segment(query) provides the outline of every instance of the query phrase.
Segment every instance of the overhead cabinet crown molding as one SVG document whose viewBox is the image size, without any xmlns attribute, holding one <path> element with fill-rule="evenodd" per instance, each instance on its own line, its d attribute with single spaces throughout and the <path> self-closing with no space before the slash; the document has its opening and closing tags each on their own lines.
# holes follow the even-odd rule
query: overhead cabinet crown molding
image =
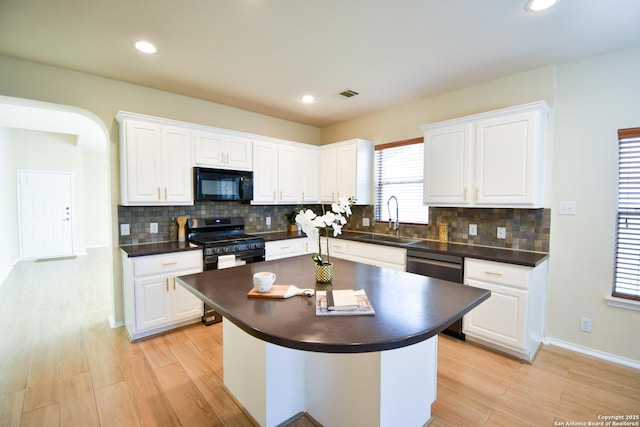
<svg viewBox="0 0 640 427">
<path fill-rule="evenodd" d="M 546 125 L 549 108 L 544 101 L 532 103 L 422 126 L 425 146 L 424 203 L 431 206 L 543 208 L 545 165 Z"/>
</svg>

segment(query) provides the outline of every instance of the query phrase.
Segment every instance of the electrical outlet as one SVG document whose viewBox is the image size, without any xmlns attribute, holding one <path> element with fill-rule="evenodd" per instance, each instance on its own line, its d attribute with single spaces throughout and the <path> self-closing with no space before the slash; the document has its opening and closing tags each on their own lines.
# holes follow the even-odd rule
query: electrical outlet
<svg viewBox="0 0 640 427">
<path fill-rule="evenodd" d="M 504 227 L 497 227 L 497 238 L 500 239 L 506 239 L 506 228 Z"/>
<path fill-rule="evenodd" d="M 591 333 L 592 331 L 592 319 L 584 317 L 581 318 L 580 329 L 581 331 Z"/>
<path fill-rule="evenodd" d="M 559 215 L 576 215 L 576 202 L 574 201 L 560 201 L 559 204 Z"/>
<path fill-rule="evenodd" d="M 125 236 L 130 235 L 130 225 L 128 224 L 121 224 L 120 227 L 120 232 L 121 236 Z"/>
<path fill-rule="evenodd" d="M 269 228 L 271 227 L 271 217 L 266 217 L 265 219 L 266 227 Z"/>
<path fill-rule="evenodd" d="M 368 218 L 363 217 L 362 220 L 362 225 L 365 227 L 369 227 L 370 225 L 370 219 Z"/>
<path fill-rule="evenodd" d="M 155 234 L 159 233 L 158 232 L 158 223 L 150 223 L 150 233 Z"/>
<path fill-rule="evenodd" d="M 472 236 L 477 236 L 477 224 L 469 224 L 469 235 Z"/>
</svg>

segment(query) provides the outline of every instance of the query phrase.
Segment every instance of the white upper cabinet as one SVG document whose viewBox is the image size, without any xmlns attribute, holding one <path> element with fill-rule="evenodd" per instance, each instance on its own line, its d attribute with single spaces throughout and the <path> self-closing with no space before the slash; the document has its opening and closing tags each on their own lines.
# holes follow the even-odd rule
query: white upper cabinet
<svg viewBox="0 0 640 427">
<path fill-rule="evenodd" d="M 546 137 L 546 119 L 549 107 L 543 101 L 525 105 L 423 126 L 425 146 L 425 170 L 424 203 L 433 206 L 518 207 L 543 208 L 544 173 L 544 153 Z"/>
<path fill-rule="evenodd" d="M 228 134 L 205 131 L 195 131 L 195 165 L 200 166 L 213 168 L 252 171 L 252 140 L 249 138 Z"/>
<path fill-rule="evenodd" d="M 303 144 L 265 140 L 255 140 L 253 145 L 254 169 L 254 193 L 253 204 L 290 204 L 318 202 L 318 151 L 316 147 Z"/>
<path fill-rule="evenodd" d="M 354 139 L 346 141 L 327 145 L 321 147 L 319 176 L 320 184 L 320 196 L 322 202 L 332 202 L 343 196 L 350 197 L 355 197 L 357 205 L 365 205 L 372 204 L 373 144 L 369 141 L 361 139 Z"/>
<path fill-rule="evenodd" d="M 121 205 L 193 205 L 192 174 L 192 133 L 190 129 L 163 125 L 156 123 L 127 118 L 119 115 L 121 119 L 120 124 L 121 137 L 120 141 L 121 173 Z"/>
<path fill-rule="evenodd" d="M 424 198 L 425 202 L 434 205 L 463 205 L 469 203 L 469 174 L 471 167 L 471 138 L 473 128 L 471 124 L 459 124 L 425 131 L 424 142 L 425 163 L 424 186 L 425 194 Z"/>
<path fill-rule="evenodd" d="M 254 172 L 253 202 L 272 203 L 277 203 L 278 179 L 278 147 L 276 143 L 268 141 L 255 140 L 253 144 Z"/>
</svg>

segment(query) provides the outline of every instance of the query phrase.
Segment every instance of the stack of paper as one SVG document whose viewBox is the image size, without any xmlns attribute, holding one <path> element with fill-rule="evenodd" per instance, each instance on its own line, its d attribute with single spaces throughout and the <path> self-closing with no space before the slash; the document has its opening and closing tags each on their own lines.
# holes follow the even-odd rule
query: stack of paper
<svg viewBox="0 0 640 427">
<path fill-rule="evenodd" d="M 331 311 L 353 310 L 358 308 L 358 301 L 355 294 L 354 290 L 331 290 L 327 292 L 327 309 Z"/>
<path fill-rule="evenodd" d="M 364 290 L 346 290 L 316 291 L 316 315 L 321 316 L 339 316 L 362 315 L 374 315 L 375 312 Z"/>
</svg>

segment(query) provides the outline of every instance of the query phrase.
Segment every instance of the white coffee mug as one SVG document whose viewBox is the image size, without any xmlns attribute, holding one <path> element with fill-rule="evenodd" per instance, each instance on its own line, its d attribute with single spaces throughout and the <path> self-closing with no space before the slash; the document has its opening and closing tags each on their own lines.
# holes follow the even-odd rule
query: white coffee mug
<svg viewBox="0 0 640 427">
<path fill-rule="evenodd" d="M 253 282 L 255 287 L 258 292 L 266 292 L 270 290 L 276 278 L 275 273 L 267 272 L 258 272 L 253 275 Z"/>
</svg>

